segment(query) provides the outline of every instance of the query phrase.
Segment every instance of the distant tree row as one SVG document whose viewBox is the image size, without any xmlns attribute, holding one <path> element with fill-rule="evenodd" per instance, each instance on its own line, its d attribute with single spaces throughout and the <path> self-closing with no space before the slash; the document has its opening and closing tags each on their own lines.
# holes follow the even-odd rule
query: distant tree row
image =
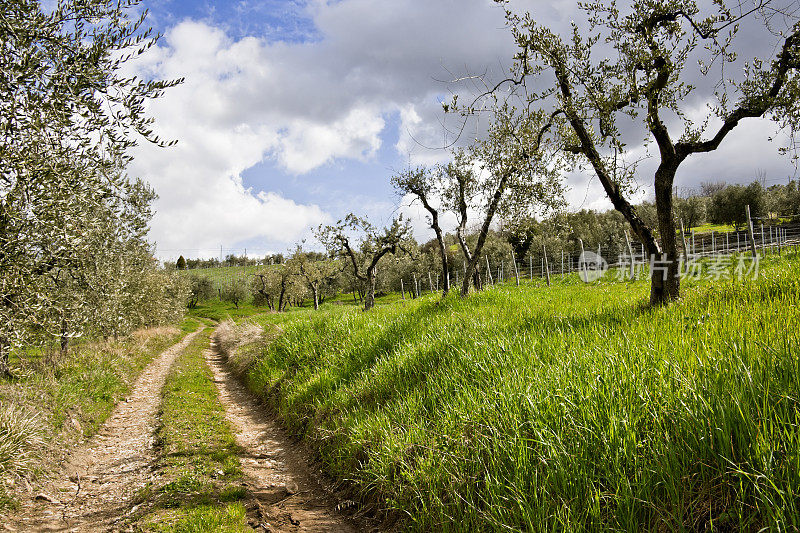
<svg viewBox="0 0 800 533">
<path fill-rule="evenodd" d="M 732 225 L 736 229 L 742 228 L 746 221 L 746 206 L 750 206 L 751 216 L 756 218 L 777 220 L 782 219 L 800 219 L 800 189 L 796 180 L 791 180 L 785 185 L 775 185 L 765 188 L 759 180 L 755 180 L 748 185 L 730 184 L 723 182 L 706 182 L 701 185 L 698 193 L 685 197 L 675 197 L 674 202 L 674 216 L 677 223 L 683 222 L 687 230 L 707 223 L 727 225 Z M 654 223 L 658 214 L 654 204 L 646 202 L 636 207 L 640 215 L 647 223 Z"/>
<path fill-rule="evenodd" d="M 326 248 L 326 253 L 305 250 L 300 246 L 279 261 L 255 271 L 250 275 L 228 282 L 215 291 L 209 279 L 200 273 L 191 276 L 190 308 L 205 299 L 218 297 L 237 305 L 246 300 L 279 312 L 292 305 L 312 304 L 315 309 L 328 298 L 348 292 L 368 309 L 373 306 L 375 295 L 403 291 L 413 298 L 417 289 L 449 291 L 451 282 L 464 280 L 472 260 L 476 268 L 469 279 L 472 289 L 483 287 L 489 274 L 485 265 L 510 268 L 513 260 L 523 269 L 527 257 L 548 253 L 552 259 L 578 252 L 581 243 L 589 250 L 601 249 L 609 260 L 627 253 L 626 234 L 629 227 L 623 215 L 615 210 L 604 211 L 584 210 L 573 212 L 558 210 L 541 219 L 525 214 L 506 204 L 497 210 L 497 223 L 482 232 L 487 216 L 474 201 L 463 211 L 483 213 L 483 217 L 468 227 L 467 213 L 460 213 L 461 196 L 468 197 L 468 191 L 486 187 L 466 162 L 467 153 L 462 151 L 450 164 L 433 168 L 420 167 L 396 174 L 392 181 L 401 193 L 413 195 L 428 210 L 428 222 L 434 227 L 447 209 L 459 208 L 459 225 L 454 233 L 434 228 L 435 238 L 425 243 L 417 243 L 403 219 L 397 219 L 384 229 L 376 228 L 352 214 L 336 224 L 317 228 L 318 239 Z M 750 204 L 752 217 L 800 217 L 800 192 L 796 181 L 764 188 L 758 180 L 748 185 L 730 185 L 723 182 L 704 182 L 696 194 L 675 198 L 675 217 L 678 225 L 682 222 L 687 230 L 708 223 L 741 226 L 745 218 L 745 206 Z M 636 206 L 644 222 L 651 223 L 657 216 L 653 203 L 645 202 Z M 554 196 L 550 200 L 555 206 L 558 197 Z"/>
<path fill-rule="evenodd" d="M 217 258 L 199 259 L 185 259 L 182 254 L 176 262 L 169 261 L 164 263 L 164 268 L 175 268 L 179 270 L 184 270 L 225 267 L 242 266 L 275 265 L 274 264 L 282 264 L 285 260 L 284 254 L 279 253 L 275 254 L 269 254 L 260 258 L 243 255 L 228 254 L 223 261 Z"/>
</svg>

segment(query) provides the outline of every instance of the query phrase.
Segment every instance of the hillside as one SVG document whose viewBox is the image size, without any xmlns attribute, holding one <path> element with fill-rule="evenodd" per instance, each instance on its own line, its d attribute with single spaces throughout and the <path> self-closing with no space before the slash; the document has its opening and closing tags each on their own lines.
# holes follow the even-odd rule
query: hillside
<svg viewBox="0 0 800 533">
<path fill-rule="evenodd" d="M 687 281 L 681 301 L 667 308 L 646 309 L 647 281 L 583 284 L 574 276 L 551 287 L 500 285 L 468 299 L 428 297 L 366 312 L 330 306 L 320 311 L 258 316 L 265 325 L 279 321 L 283 333 L 239 351 L 232 362 L 245 372 L 250 389 L 268 399 L 291 430 L 316 447 L 329 474 L 350 484 L 353 495 L 396 518 L 409 529 L 444 531 L 505 530 L 706 530 L 711 527 L 733 530 L 784 529 L 800 523 L 800 464 L 798 332 L 792 325 L 800 321 L 800 263 L 796 254 L 790 260 L 765 259 L 759 279 Z"/>
</svg>

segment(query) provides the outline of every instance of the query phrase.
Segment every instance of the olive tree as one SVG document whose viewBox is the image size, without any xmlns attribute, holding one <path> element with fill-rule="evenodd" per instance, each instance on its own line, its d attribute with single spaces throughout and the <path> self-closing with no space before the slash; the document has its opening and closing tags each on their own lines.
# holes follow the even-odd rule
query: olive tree
<svg viewBox="0 0 800 533">
<path fill-rule="evenodd" d="M 250 294 L 244 280 L 240 279 L 232 279 L 223 286 L 221 292 L 221 297 L 223 301 L 227 301 L 233 304 L 237 310 L 241 304 Z"/>
<path fill-rule="evenodd" d="M 415 201 L 419 201 L 427 212 L 429 225 L 434 232 L 440 255 L 442 278 L 442 294 L 446 297 L 450 288 L 449 267 L 447 249 L 444 238 L 444 234 L 440 225 L 440 216 L 439 209 L 434 206 L 437 199 L 441 195 L 440 178 L 442 174 L 423 167 L 417 167 L 394 175 L 391 180 L 396 190 L 404 194 L 411 194 Z"/>
<path fill-rule="evenodd" d="M 305 291 L 301 284 L 296 263 L 285 262 L 266 267 L 254 273 L 251 285 L 251 289 L 256 302 L 261 301 L 267 304 L 271 311 L 283 312 L 292 299 L 296 300 L 302 297 Z"/>
<path fill-rule="evenodd" d="M 273 268 L 266 268 L 254 273 L 251 282 L 251 289 L 253 296 L 255 305 L 261 305 L 266 304 L 270 310 L 275 311 L 275 295 L 279 290 L 278 275 Z"/>
<path fill-rule="evenodd" d="M 563 197 L 559 176 L 561 162 L 550 138 L 551 133 L 558 125 L 556 115 L 547 115 L 542 112 L 523 112 L 504 104 L 494 108 L 494 120 L 486 137 L 475 141 L 469 150 L 471 161 L 479 166 L 480 171 L 472 172 L 453 167 L 446 174 L 452 178 L 450 195 L 452 204 L 456 206 L 460 221 L 458 232 L 462 250 L 469 259 L 461 290 L 461 297 L 467 296 L 493 222 L 498 211 L 509 213 L 526 212 L 537 208 L 546 211 L 560 204 Z M 467 190 L 483 216 L 474 248 L 470 251 L 464 237 L 467 209 Z"/>
<path fill-rule="evenodd" d="M 189 277 L 189 293 L 187 305 L 188 308 L 193 309 L 197 306 L 200 301 L 211 299 L 214 293 L 213 289 L 213 285 L 209 277 L 192 273 Z"/>
<path fill-rule="evenodd" d="M 518 15 L 507 10 L 507 17 L 518 47 L 512 77 L 500 83 L 524 89 L 515 93 L 535 114 L 547 109 L 564 117 L 568 125 L 561 138 L 562 149 L 574 154 L 591 167 L 614 207 L 622 213 L 658 267 L 652 270 L 650 301 L 654 305 L 670 302 L 679 296 L 679 258 L 673 207 L 673 185 L 677 171 L 687 159 L 717 150 L 730 133 L 749 118 L 767 117 L 795 131 L 799 120 L 797 69 L 800 65 L 800 25 L 773 0 L 698 2 L 694 0 L 634 0 L 621 9 L 615 1 L 580 3 L 589 27 L 582 29 L 573 21 L 570 34 L 563 36 L 537 23 L 531 14 Z M 639 127 L 646 140 L 655 144 L 657 166 L 651 179 L 655 192 L 657 226 L 644 223 L 630 199 L 636 167 L 621 132 Z M 745 25 L 772 33 L 776 54 L 771 57 L 756 57 L 742 63 L 738 56 L 748 52 L 741 48 L 740 29 Z M 698 97 L 710 97 L 709 116 L 697 120 L 691 110 Z M 698 93 L 699 82 L 710 87 L 708 95 Z"/>
<path fill-rule="evenodd" d="M 47 321 L 57 317 L 65 300 L 62 271 L 71 279 L 88 280 L 96 251 L 91 248 L 103 239 L 87 238 L 104 231 L 141 230 L 137 225 L 148 217 L 138 217 L 133 211 L 143 204 L 132 200 L 141 193 L 122 170 L 129 160 L 128 151 L 141 138 L 165 146 L 151 130 L 151 119 L 143 112 L 146 100 L 159 96 L 163 90 L 181 81 L 144 81 L 123 71 L 125 63 L 154 44 L 156 36 L 143 27 L 145 12 L 131 19 L 138 0 L 61 0 L 48 10 L 34 0 L 0 1 L 0 152 L 0 286 L 4 287 L 0 299 L 0 373 L 8 375 L 8 355 L 11 347 L 21 345 L 34 334 L 46 332 L 65 338 L 80 332 L 64 330 L 62 319 L 55 328 Z M 109 210 L 119 223 L 107 224 L 107 214 L 99 214 L 98 205 Z M 51 290 L 55 279 L 59 290 Z M 122 245 L 116 251 L 127 251 Z"/>
<path fill-rule="evenodd" d="M 315 254 L 303 251 L 302 246 L 298 245 L 288 262 L 291 268 L 293 268 L 302 282 L 311 293 L 314 309 L 318 310 L 320 305 L 324 299 L 324 292 L 326 286 L 331 286 L 333 281 L 338 277 L 341 271 L 341 266 L 338 261 L 325 258 L 325 259 L 315 257 Z"/>
<path fill-rule="evenodd" d="M 376 280 L 376 269 L 381 259 L 388 254 L 408 253 L 410 249 L 411 230 L 407 222 L 400 218 L 394 219 L 390 225 L 382 229 L 378 229 L 365 220 L 355 216 L 351 213 L 334 225 L 319 226 L 315 233 L 318 239 L 334 257 L 341 257 L 350 261 L 355 277 L 366 284 L 367 289 L 364 301 L 365 311 L 374 307 Z"/>
<path fill-rule="evenodd" d="M 467 241 L 467 228 L 470 208 L 474 208 L 479 194 L 479 180 L 471 158 L 465 150 L 459 149 L 454 152 L 452 160 L 446 165 L 439 167 L 439 174 L 441 182 L 441 193 L 445 207 L 455 214 L 457 218 L 456 237 L 466 265 L 472 261 L 472 252 Z M 477 267 L 473 272 L 472 283 L 476 291 L 481 290 L 482 286 L 480 271 Z"/>
<path fill-rule="evenodd" d="M 746 208 L 750 206 L 751 217 L 762 217 L 768 215 L 766 192 L 759 182 L 755 181 L 746 186 L 740 185 L 729 185 L 716 192 L 711 198 L 709 208 L 709 219 L 716 224 L 732 224 L 737 230 L 742 226 L 747 223 Z"/>
</svg>

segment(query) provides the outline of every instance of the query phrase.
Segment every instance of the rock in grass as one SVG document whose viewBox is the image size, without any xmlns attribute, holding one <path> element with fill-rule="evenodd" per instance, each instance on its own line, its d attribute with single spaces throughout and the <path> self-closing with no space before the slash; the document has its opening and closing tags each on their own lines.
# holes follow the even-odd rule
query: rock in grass
<svg viewBox="0 0 800 533">
<path fill-rule="evenodd" d="M 43 501 L 54 504 L 60 504 L 61 502 L 53 497 L 44 493 L 38 493 L 34 498 L 35 501 Z"/>
</svg>

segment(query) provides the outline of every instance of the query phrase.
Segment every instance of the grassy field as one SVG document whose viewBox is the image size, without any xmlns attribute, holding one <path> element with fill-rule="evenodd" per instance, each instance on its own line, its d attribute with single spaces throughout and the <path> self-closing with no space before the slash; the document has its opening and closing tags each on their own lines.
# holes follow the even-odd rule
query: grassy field
<svg viewBox="0 0 800 533">
<path fill-rule="evenodd" d="M 201 301 L 194 309 L 188 309 L 188 315 L 199 320 L 211 320 L 217 322 L 229 319 L 238 320 L 244 318 L 249 318 L 259 315 L 277 315 L 264 306 L 254 306 L 251 301 L 241 302 L 238 307 L 231 303 L 217 299 Z M 362 302 L 354 300 L 352 293 L 341 293 L 336 296 L 325 298 L 322 308 L 339 307 L 351 308 L 364 306 Z M 388 305 L 402 301 L 401 295 L 397 293 L 391 293 L 376 297 L 376 306 Z M 292 315 L 297 312 L 304 312 L 312 309 L 314 303 L 307 298 L 302 307 L 287 307 L 285 312 L 280 315 Z"/>
<path fill-rule="evenodd" d="M 709 234 L 712 232 L 718 232 L 716 233 L 725 232 L 731 232 L 735 231 L 734 225 L 717 224 L 707 223 L 702 225 L 691 228 L 689 229 L 697 234 Z"/>
<path fill-rule="evenodd" d="M 249 283 L 254 273 L 271 268 L 271 266 L 255 265 L 249 266 L 237 266 L 194 269 L 179 271 L 182 275 L 196 275 L 209 278 L 212 282 L 213 286 L 215 290 L 223 288 L 228 283 L 233 280 L 245 279 Z"/>
<path fill-rule="evenodd" d="M 395 516 L 407 529 L 440 531 L 575 530 L 797 530 L 800 526 L 800 364 L 798 360 L 800 308 L 800 260 L 765 259 L 758 280 L 686 281 L 681 301 L 667 308 L 647 309 L 648 281 L 582 283 L 573 275 L 550 286 L 497 286 L 468 299 L 427 297 L 361 313 L 353 307 L 327 306 L 322 311 L 257 316 L 261 324 L 279 321 L 284 334 L 256 347 L 247 377 L 250 388 L 273 404 L 289 427 L 317 447 L 328 473 L 351 484 L 354 494 Z"/>
<path fill-rule="evenodd" d="M 194 339 L 170 370 L 163 392 L 161 422 L 158 435 L 161 451 L 160 470 L 164 483 L 158 486 L 150 485 L 138 494 L 142 506 L 136 519 L 136 527 L 147 531 L 170 532 L 238 532 L 251 531 L 246 522 L 244 506 L 240 502 L 247 494 L 241 483 L 241 470 L 238 457 L 238 449 L 218 398 L 212 374 L 203 356 L 203 351 L 208 348 L 211 329 L 207 328 Z"/>
<path fill-rule="evenodd" d="M 31 478 L 49 470 L 71 444 L 95 433 L 111 412 L 117 401 L 128 393 L 132 384 L 143 368 L 158 354 L 198 326 L 196 321 L 188 320 L 179 327 L 159 328 L 137 331 L 127 337 L 116 340 L 84 342 L 75 345 L 66 356 L 56 352 L 11 360 L 16 379 L 0 381 L 0 474 L 5 483 L 0 483 L 0 508 L 14 504 L 13 494 L 18 487 L 21 476 Z"/>
</svg>

